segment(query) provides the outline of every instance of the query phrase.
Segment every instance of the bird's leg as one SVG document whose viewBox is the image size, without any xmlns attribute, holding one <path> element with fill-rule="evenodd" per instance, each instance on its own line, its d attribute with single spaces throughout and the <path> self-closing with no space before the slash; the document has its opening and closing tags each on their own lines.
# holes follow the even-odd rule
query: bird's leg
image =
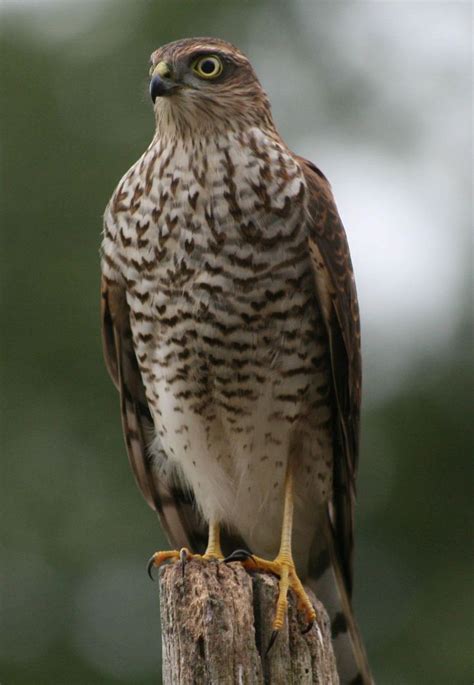
<svg viewBox="0 0 474 685">
<path fill-rule="evenodd" d="M 218 522 L 211 520 L 209 524 L 208 542 L 206 550 L 202 558 L 207 559 L 215 558 L 223 561 L 224 556 L 221 549 L 220 540 L 220 526 Z"/>
<path fill-rule="evenodd" d="M 195 554 L 185 547 L 180 550 L 172 550 L 156 552 L 150 559 L 147 566 L 148 573 L 152 578 L 151 571 L 153 567 L 159 567 L 168 560 L 180 561 L 184 569 L 185 562 L 192 559 L 203 560 L 217 559 L 221 561 L 224 557 L 220 545 L 220 527 L 218 522 L 212 520 L 209 524 L 208 542 L 206 550 L 204 554 Z"/>
<path fill-rule="evenodd" d="M 242 550 L 238 550 L 224 560 L 228 561 L 241 561 L 246 569 L 268 572 L 278 575 L 280 579 L 279 586 L 279 592 L 273 624 L 273 634 L 268 650 L 271 647 L 279 631 L 283 625 L 287 610 L 287 596 L 289 588 L 293 589 L 298 599 L 299 606 L 305 614 L 308 624 L 306 631 L 310 629 L 316 617 L 316 613 L 312 604 L 297 575 L 291 549 L 294 504 L 293 499 L 293 476 L 289 465 L 285 481 L 283 521 L 280 547 L 277 557 L 272 561 L 262 559 Z"/>
</svg>

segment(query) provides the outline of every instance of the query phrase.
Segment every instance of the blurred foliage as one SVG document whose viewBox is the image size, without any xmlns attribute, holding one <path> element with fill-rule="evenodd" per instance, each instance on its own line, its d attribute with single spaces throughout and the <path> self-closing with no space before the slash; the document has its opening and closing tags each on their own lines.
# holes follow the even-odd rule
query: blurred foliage
<svg viewBox="0 0 474 685">
<path fill-rule="evenodd" d="M 133 484 L 121 436 L 117 396 L 104 370 L 99 339 L 98 250 L 102 211 L 118 179 L 143 150 L 151 135 L 152 119 L 146 93 L 148 55 L 157 45 L 185 35 L 222 35 L 252 53 L 252 22 L 257 13 L 272 25 L 285 26 L 286 51 L 299 26 L 288 2 L 128 2 L 114 1 L 74 7 L 66 3 L 40 13 L 4 12 L 1 46 L 2 218 L 2 355 L 1 381 L 3 477 L 1 490 L 2 556 L 0 679 L 6 685 L 91 685 L 121 682 L 136 685 L 156 684 L 159 665 L 158 601 L 155 587 L 147 582 L 142 564 L 163 542 L 157 522 Z M 370 401 L 363 419 L 363 439 L 359 486 L 356 591 L 356 607 L 378 684 L 465 683 L 472 679 L 469 558 L 472 430 L 468 411 L 471 387 L 468 362 L 471 331 L 467 324 L 453 333 L 451 344 L 439 358 L 416 362 L 392 396 Z M 320 125 L 346 120 L 370 92 L 370 81 L 346 73 L 334 84 L 334 64 L 318 62 Z M 314 30 L 319 56 L 337 33 L 338 9 L 321 2 Z M 295 116 L 310 132 L 312 119 L 296 111 Z M 302 58 L 309 55 L 308 44 L 298 46 Z M 291 141 L 291 126 L 287 121 L 285 135 Z"/>
</svg>

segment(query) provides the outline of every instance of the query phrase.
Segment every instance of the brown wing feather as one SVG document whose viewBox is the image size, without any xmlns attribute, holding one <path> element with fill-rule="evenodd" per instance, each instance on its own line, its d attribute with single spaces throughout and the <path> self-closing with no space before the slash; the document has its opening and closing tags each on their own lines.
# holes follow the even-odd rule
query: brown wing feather
<svg viewBox="0 0 474 685">
<path fill-rule="evenodd" d="M 328 182 L 322 173 L 310 162 L 302 158 L 297 158 L 305 174 L 309 195 L 309 247 L 312 259 L 318 293 L 328 334 L 337 418 L 335 422 L 334 437 L 334 490 L 332 520 L 335 540 L 347 588 L 350 594 L 352 583 L 355 482 L 358 458 L 361 385 L 360 322 L 357 296 L 351 260 L 345 231 L 337 211 Z"/>
<path fill-rule="evenodd" d="M 153 423 L 134 350 L 130 325 L 128 305 L 123 287 L 102 277 L 101 318 L 104 356 L 107 368 L 120 394 L 121 413 L 123 430 L 130 463 L 137 483 L 148 504 L 158 512 L 163 527 L 171 544 L 179 548 L 185 546 L 196 552 L 204 550 L 206 542 L 206 530 L 195 509 L 193 497 L 177 486 L 170 486 L 159 480 L 152 468 L 148 447 L 153 435 Z"/>
</svg>

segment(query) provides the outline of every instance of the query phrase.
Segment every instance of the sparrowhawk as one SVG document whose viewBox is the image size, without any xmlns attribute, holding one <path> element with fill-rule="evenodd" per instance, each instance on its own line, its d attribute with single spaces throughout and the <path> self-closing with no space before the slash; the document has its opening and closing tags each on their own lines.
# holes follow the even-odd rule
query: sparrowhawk
<svg viewBox="0 0 474 685">
<path fill-rule="evenodd" d="M 361 373 L 358 303 L 347 239 L 326 178 L 315 165 L 291 152 L 275 128 L 268 100 L 247 58 L 229 43 L 213 38 L 178 40 L 157 50 L 151 57 L 150 86 L 157 132 L 145 152 L 121 179 L 106 209 L 102 249 L 102 324 L 106 365 L 120 393 L 122 421 L 128 453 L 138 485 L 150 506 L 157 511 L 174 550 L 154 554 L 152 564 L 179 557 L 178 548 L 188 548 L 190 556 L 221 559 L 239 546 L 253 555 L 229 554 L 249 567 L 272 571 L 280 577 L 280 591 L 273 624 L 275 632 L 283 625 L 288 587 L 297 593 L 309 627 L 315 612 L 300 581 L 313 587 L 330 614 L 341 683 L 371 683 L 369 669 L 351 608 L 355 480 L 358 456 Z"/>
</svg>

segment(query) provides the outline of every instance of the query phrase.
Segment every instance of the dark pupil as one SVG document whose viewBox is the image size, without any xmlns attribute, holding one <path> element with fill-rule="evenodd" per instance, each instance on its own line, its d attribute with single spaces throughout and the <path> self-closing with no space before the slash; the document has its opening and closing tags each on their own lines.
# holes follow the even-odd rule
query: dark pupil
<svg viewBox="0 0 474 685">
<path fill-rule="evenodd" d="M 213 60 L 207 59 L 202 62 L 200 67 L 202 72 L 208 75 L 213 73 L 215 71 L 216 67 L 216 66 Z"/>
</svg>

